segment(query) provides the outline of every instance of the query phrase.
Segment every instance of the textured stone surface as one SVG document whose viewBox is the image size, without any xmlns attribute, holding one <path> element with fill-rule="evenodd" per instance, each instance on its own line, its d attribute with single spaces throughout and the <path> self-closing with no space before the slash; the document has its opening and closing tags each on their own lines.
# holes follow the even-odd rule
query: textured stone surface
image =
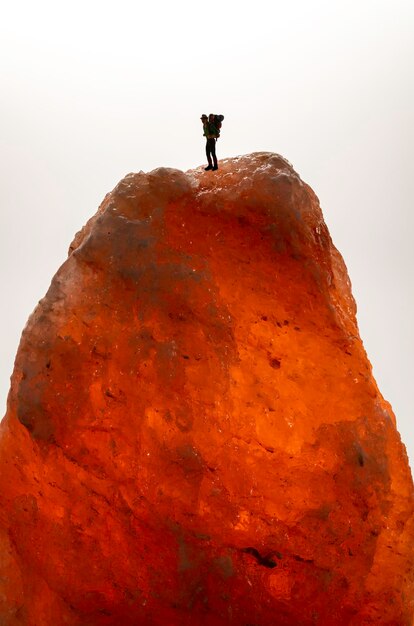
<svg viewBox="0 0 414 626">
<path fill-rule="evenodd" d="M 17 356 L 6 417 L 0 426 L 0 623 L 4 626 L 179 626 L 368 625 L 411 626 L 413 614 L 413 487 L 407 460 L 390 407 L 380 396 L 358 334 L 353 300 L 344 263 L 332 244 L 314 193 L 282 158 L 265 152 L 223 161 L 219 172 L 161 170 L 129 175 L 106 197 L 97 214 L 74 239 L 69 256 L 26 326 Z"/>
</svg>

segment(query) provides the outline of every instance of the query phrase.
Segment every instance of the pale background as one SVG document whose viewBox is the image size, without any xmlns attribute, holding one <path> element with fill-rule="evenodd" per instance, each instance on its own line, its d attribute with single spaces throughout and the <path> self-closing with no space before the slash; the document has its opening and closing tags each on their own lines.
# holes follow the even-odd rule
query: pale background
<svg viewBox="0 0 414 626">
<path fill-rule="evenodd" d="M 10 374 L 22 327 L 39 299 L 45 294 L 53 274 L 64 260 L 73 235 L 95 211 L 103 197 L 128 172 L 168 166 L 186 170 L 204 163 L 204 146 L 199 118 L 202 112 L 226 115 L 217 152 L 220 158 L 264 149 L 284 155 L 319 196 L 327 225 L 348 267 L 357 303 L 360 331 L 379 385 L 397 415 L 398 426 L 413 461 L 414 449 L 412 400 L 414 283 L 413 206 L 414 4 L 412 0 L 301 0 L 188 2 L 88 1 L 17 0 L 2 7 L 0 31 L 0 67 L 1 77 L 0 260 L 2 305 L 0 309 L 0 413 L 4 413 Z"/>
</svg>

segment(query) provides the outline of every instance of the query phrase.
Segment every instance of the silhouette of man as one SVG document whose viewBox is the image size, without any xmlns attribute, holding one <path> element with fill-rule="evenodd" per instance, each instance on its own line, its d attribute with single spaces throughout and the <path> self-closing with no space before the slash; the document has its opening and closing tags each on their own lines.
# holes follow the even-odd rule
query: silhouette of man
<svg viewBox="0 0 414 626">
<path fill-rule="evenodd" d="M 220 134 L 214 122 L 214 114 L 210 114 L 208 118 L 206 114 L 203 114 L 200 119 L 201 119 L 203 126 L 203 134 L 206 138 L 206 154 L 208 162 L 208 166 L 204 168 L 206 171 L 213 170 L 217 170 L 218 168 L 216 153 L 216 141 Z"/>
</svg>

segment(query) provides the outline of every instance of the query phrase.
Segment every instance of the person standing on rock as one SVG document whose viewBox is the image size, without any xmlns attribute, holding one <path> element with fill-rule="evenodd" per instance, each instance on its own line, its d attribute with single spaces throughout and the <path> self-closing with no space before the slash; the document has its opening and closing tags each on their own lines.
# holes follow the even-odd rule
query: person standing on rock
<svg viewBox="0 0 414 626">
<path fill-rule="evenodd" d="M 207 171 L 212 170 L 217 170 L 218 168 L 216 153 L 216 141 L 220 134 L 221 120 L 217 119 L 224 117 L 210 114 L 208 119 L 206 114 L 203 114 L 200 119 L 202 121 L 204 133 L 203 134 L 206 138 L 206 154 L 208 162 L 208 166 L 204 169 Z"/>
</svg>

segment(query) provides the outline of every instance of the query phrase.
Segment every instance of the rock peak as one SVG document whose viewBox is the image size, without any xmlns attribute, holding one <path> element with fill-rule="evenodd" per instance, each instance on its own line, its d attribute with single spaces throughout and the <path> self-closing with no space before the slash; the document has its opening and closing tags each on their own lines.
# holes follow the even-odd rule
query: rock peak
<svg viewBox="0 0 414 626">
<path fill-rule="evenodd" d="M 220 161 L 218 171 L 158 169 L 126 175 L 71 243 L 69 255 L 25 327 L 16 359 L 6 417 L 0 427 L 0 585 L 0 616 L 4 626 L 54 625 L 134 626 L 231 625 L 282 626 L 411 625 L 413 616 L 413 484 L 392 411 L 379 392 L 358 333 L 349 279 L 342 259 L 331 240 L 315 194 L 281 155 L 260 152 Z"/>
</svg>

